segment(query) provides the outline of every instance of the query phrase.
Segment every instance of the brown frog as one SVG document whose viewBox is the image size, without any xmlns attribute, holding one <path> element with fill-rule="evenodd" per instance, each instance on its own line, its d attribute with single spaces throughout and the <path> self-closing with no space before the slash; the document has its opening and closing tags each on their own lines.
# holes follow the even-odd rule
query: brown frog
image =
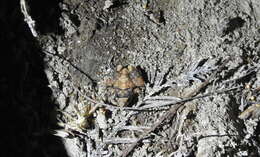
<svg viewBox="0 0 260 157">
<path fill-rule="evenodd" d="M 127 106 L 135 96 L 136 96 L 141 93 L 141 88 L 145 86 L 145 83 L 143 78 L 139 70 L 135 67 L 130 65 L 126 66 L 118 65 L 116 69 L 115 74 L 113 78 L 105 80 L 105 84 L 107 88 L 109 93 L 108 96 L 111 102 L 112 103 L 119 106 Z"/>
</svg>

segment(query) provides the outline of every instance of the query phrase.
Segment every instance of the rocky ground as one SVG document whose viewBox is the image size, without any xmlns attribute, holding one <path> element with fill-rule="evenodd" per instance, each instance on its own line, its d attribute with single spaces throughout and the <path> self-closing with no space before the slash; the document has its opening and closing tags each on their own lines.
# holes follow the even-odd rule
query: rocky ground
<svg viewBox="0 0 260 157">
<path fill-rule="evenodd" d="M 105 0 L 50 0 L 42 1 L 22 0 L 12 2 L 0 1 L 0 21 L 2 29 L 0 39 L 4 50 L 1 54 L 1 65 L 0 86 L 2 98 L 0 102 L 3 113 L 2 124 L 5 134 L 1 141 L 4 149 L 2 156 L 65 156 L 73 157 L 86 156 L 155 156 L 159 157 L 170 156 L 176 157 L 187 156 L 206 157 L 247 156 L 260 156 L 260 142 L 259 121 L 260 107 L 258 98 L 260 87 L 259 57 L 260 47 L 260 0 L 197 0 L 193 1 L 185 0 Z M 118 106 L 111 101 L 111 88 L 107 87 L 106 80 L 113 77 L 118 65 L 137 67 L 145 83 L 137 95 L 131 96 L 134 100 L 124 106 Z"/>
</svg>

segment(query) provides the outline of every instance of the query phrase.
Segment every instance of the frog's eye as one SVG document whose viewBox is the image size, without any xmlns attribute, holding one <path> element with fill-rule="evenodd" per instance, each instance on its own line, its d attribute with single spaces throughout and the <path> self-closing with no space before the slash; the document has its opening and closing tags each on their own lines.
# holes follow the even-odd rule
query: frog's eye
<svg viewBox="0 0 260 157">
<path fill-rule="evenodd" d="M 122 65 L 118 65 L 116 68 L 116 69 L 118 72 L 122 70 L 123 66 Z"/>
<path fill-rule="evenodd" d="M 128 66 L 127 68 L 129 72 L 135 71 L 134 70 L 135 68 L 133 66 L 129 65 Z"/>
</svg>

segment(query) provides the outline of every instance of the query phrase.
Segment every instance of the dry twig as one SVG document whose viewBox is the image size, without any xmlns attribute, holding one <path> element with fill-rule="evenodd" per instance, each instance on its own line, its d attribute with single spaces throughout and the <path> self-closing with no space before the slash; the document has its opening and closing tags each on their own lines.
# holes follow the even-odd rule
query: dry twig
<svg viewBox="0 0 260 157">
<path fill-rule="evenodd" d="M 28 12 L 27 6 L 25 0 L 20 0 L 20 2 L 21 12 L 22 12 L 24 16 L 24 20 L 28 25 L 31 31 L 31 32 L 34 37 L 38 37 L 38 35 L 35 29 L 35 22 L 31 17 Z"/>
<path fill-rule="evenodd" d="M 103 141 L 104 143 L 109 144 L 127 144 L 134 143 L 139 139 L 133 138 L 114 138 L 112 139 L 108 139 Z M 143 142 L 150 142 L 150 140 L 146 140 Z"/>
</svg>

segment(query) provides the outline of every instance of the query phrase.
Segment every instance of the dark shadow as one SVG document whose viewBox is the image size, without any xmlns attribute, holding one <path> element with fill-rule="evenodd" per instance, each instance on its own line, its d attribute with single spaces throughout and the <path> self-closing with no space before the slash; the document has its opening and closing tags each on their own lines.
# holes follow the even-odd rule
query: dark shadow
<svg viewBox="0 0 260 157">
<path fill-rule="evenodd" d="M 113 3 L 113 5 L 109 8 L 114 9 L 119 8 L 123 6 L 128 4 L 128 2 L 124 0 L 114 0 Z"/>
<path fill-rule="evenodd" d="M 66 157 L 67 155 L 66 151 L 60 138 L 51 135 L 49 131 L 55 126 L 55 117 L 54 109 L 55 105 L 51 99 L 52 93 L 48 86 L 48 81 L 44 72 L 43 54 L 40 49 L 37 42 L 32 36 L 30 31 L 23 19 L 23 16 L 20 12 L 19 0 L 15 1 L 2 0 L 0 3 L 0 40 L 1 44 L 0 63 L 1 68 L 0 73 L 0 106 L 2 111 L 0 120 L 2 133 L 1 134 L 1 150 L 0 156 L 5 157 L 25 156 L 28 157 L 48 157 Z M 41 1 L 48 6 L 48 1 Z"/>
<path fill-rule="evenodd" d="M 61 34 L 63 33 L 63 29 L 60 27 L 59 23 L 61 15 L 61 10 L 59 7 L 60 2 L 62 2 L 62 0 L 31 0 L 29 1 L 27 0 L 30 8 L 30 13 L 32 17 L 36 22 L 37 30 L 41 34 L 53 33 L 56 34 Z"/>
<path fill-rule="evenodd" d="M 165 16 L 163 11 L 161 9 L 159 12 L 159 23 L 162 23 L 164 26 L 166 23 L 166 21 L 164 17 Z"/>
<path fill-rule="evenodd" d="M 145 82 L 146 83 L 148 83 L 149 82 L 148 77 L 148 75 L 146 71 L 139 66 L 136 67 L 138 71 L 139 71 Z"/>
<path fill-rule="evenodd" d="M 223 32 L 224 35 L 226 35 L 232 32 L 236 29 L 240 28 L 244 25 L 245 21 L 241 18 L 239 17 L 234 18 L 230 19 L 227 25 L 227 27 Z"/>
</svg>

